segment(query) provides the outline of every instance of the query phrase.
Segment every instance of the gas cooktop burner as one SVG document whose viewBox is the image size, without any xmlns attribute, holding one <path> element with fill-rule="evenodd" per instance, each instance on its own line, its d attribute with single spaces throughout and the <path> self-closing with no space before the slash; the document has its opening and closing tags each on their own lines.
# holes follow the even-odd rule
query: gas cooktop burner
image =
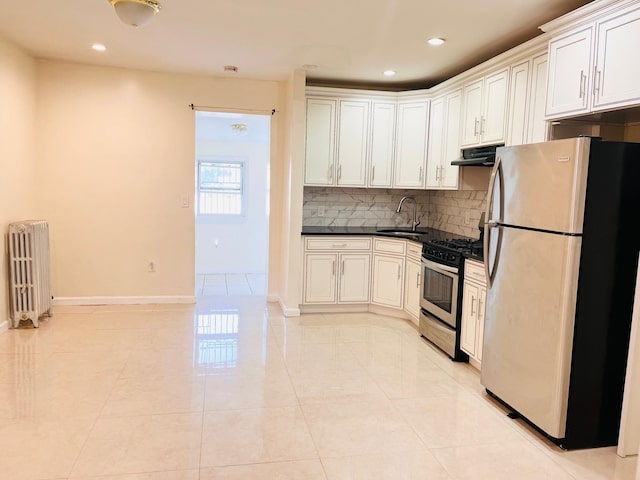
<svg viewBox="0 0 640 480">
<path fill-rule="evenodd" d="M 466 238 L 452 238 L 448 239 L 434 239 L 429 241 L 424 244 L 422 253 L 425 258 L 453 266 L 461 266 L 463 261 L 463 254 L 482 255 L 483 248 L 483 244 L 482 240 L 478 240 Z"/>
<path fill-rule="evenodd" d="M 472 249 L 478 247 L 482 247 L 482 240 L 464 239 L 445 239 L 443 240 L 434 240 L 430 242 L 437 245 L 456 250 L 463 250 Z"/>
</svg>

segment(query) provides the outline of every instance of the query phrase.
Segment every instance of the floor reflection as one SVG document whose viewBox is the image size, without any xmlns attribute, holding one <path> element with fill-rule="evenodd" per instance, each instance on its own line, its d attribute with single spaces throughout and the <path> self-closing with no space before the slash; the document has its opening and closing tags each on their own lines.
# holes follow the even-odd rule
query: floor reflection
<svg viewBox="0 0 640 480">
<path fill-rule="evenodd" d="M 195 318 L 194 355 L 194 364 L 214 368 L 232 368 L 237 366 L 238 354 L 239 312 L 236 308 L 214 312 L 196 314 Z"/>
</svg>

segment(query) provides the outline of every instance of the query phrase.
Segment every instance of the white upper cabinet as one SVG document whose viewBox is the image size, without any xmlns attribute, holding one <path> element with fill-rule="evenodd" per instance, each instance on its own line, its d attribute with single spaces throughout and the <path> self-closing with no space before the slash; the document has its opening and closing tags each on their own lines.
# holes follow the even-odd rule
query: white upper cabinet
<svg viewBox="0 0 640 480">
<path fill-rule="evenodd" d="M 451 161 L 460 157 L 460 120 L 462 92 L 460 89 L 431 101 L 429 125 L 429 135 L 426 177 L 426 187 L 430 189 L 454 189 L 458 187 L 459 177 L 459 166 L 451 165 Z"/>
<path fill-rule="evenodd" d="M 640 84 L 637 79 L 640 74 L 640 56 L 635 53 L 633 49 L 640 45 L 640 1 L 621 0 L 617 2 L 604 3 L 604 7 L 599 10 L 595 9 L 598 5 L 594 3 L 594 11 L 587 17 L 580 19 L 580 26 L 570 30 L 572 22 L 562 25 L 564 30 L 557 27 L 558 21 L 552 22 L 544 27 L 551 31 L 552 39 L 549 45 L 549 71 L 546 110 L 547 119 L 569 117 L 586 113 L 617 109 L 630 106 L 640 105 Z M 558 34 L 553 33 L 553 28 L 558 28 Z"/>
<path fill-rule="evenodd" d="M 481 143 L 486 144 L 505 142 L 505 133 L 507 104 L 508 78 L 509 72 L 507 68 L 501 71 L 485 77 L 485 81 L 483 103 L 483 115 L 480 128 L 481 136 Z"/>
<path fill-rule="evenodd" d="M 335 149 L 335 127 L 337 100 L 314 98 L 307 98 L 306 121 L 305 166 L 305 185 L 334 185 Z"/>
<path fill-rule="evenodd" d="M 324 97 L 322 92 L 316 96 L 307 96 L 307 107 L 305 158 L 305 185 L 329 186 L 390 188 L 392 184 L 395 156 L 396 103 L 385 98 L 364 98 L 354 95 L 342 97 L 338 95 Z"/>
<path fill-rule="evenodd" d="M 463 108 L 464 112 L 462 121 L 461 142 L 461 146 L 469 146 L 479 143 L 480 135 L 480 124 L 482 112 L 482 97 L 483 79 L 480 79 L 465 85 L 463 92 Z"/>
<path fill-rule="evenodd" d="M 426 188 L 440 188 L 439 174 L 444 156 L 444 136 L 446 116 L 446 97 L 435 98 L 431 103 L 429 123 L 428 144 L 428 160 L 426 172 Z"/>
<path fill-rule="evenodd" d="M 533 57 L 531 63 L 531 79 L 529 91 L 528 126 L 527 143 L 535 143 L 547 141 L 548 131 L 548 123 L 545 118 L 545 110 L 547 79 L 548 53 L 545 52 Z"/>
<path fill-rule="evenodd" d="M 592 27 L 587 27 L 552 40 L 549 44 L 549 65 L 546 107 L 546 117 L 552 117 L 568 116 L 588 112 L 588 94 L 590 85 L 591 59 Z"/>
<path fill-rule="evenodd" d="M 460 127 L 462 107 L 462 90 L 460 89 L 446 95 L 446 117 L 444 137 L 444 157 L 439 176 L 440 182 L 440 186 L 444 188 L 454 189 L 458 187 L 459 181 L 459 166 L 451 165 L 451 161 L 458 159 L 460 156 Z"/>
<path fill-rule="evenodd" d="M 370 167 L 368 182 L 368 186 L 380 188 L 392 186 L 392 181 L 394 158 L 396 111 L 396 104 L 389 102 L 383 102 L 373 101 L 372 106 L 371 129 L 370 158 Z"/>
<path fill-rule="evenodd" d="M 597 111 L 640 103 L 640 55 L 634 49 L 640 46 L 640 6 L 636 5 L 598 23 L 597 24 L 597 45 L 593 91 L 593 111 Z"/>
<path fill-rule="evenodd" d="M 530 61 L 527 60 L 512 66 L 510 75 L 509 102 L 508 128 L 506 141 L 507 145 L 519 145 L 527 143 L 527 114 L 530 66 Z"/>
<path fill-rule="evenodd" d="M 396 153 L 395 172 L 393 186 L 401 188 L 424 188 L 427 151 L 427 138 L 429 111 L 429 100 L 398 103 Z"/>
<path fill-rule="evenodd" d="M 465 147 L 480 145 L 485 145 L 501 143 L 505 141 L 506 114 L 509 70 L 504 69 L 465 85 L 463 91 L 463 113 L 461 145 Z"/>
<path fill-rule="evenodd" d="M 369 124 L 369 114 L 370 102 L 365 100 L 339 100 L 338 129 L 337 168 L 336 177 L 338 186 L 366 187 L 367 173 L 367 159 Z"/>
<path fill-rule="evenodd" d="M 547 123 L 545 119 L 545 106 L 547 59 L 547 52 L 534 55 L 530 58 L 515 64 L 511 67 L 510 78 L 506 144 L 513 145 L 541 142 L 545 141 L 547 136 Z"/>
</svg>

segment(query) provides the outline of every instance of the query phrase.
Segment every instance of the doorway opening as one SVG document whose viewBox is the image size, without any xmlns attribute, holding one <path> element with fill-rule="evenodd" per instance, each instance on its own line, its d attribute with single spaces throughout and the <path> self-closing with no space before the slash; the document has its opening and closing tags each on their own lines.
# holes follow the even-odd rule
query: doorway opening
<svg viewBox="0 0 640 480">
<path fill-rule="evenodd" d="M 196 297 L 239 295 L 257 295 L 266 296 L 268 259 L 270 143 L 270 116 L 249 114 L 196 111 L 195 204 L 195 247 Z"/>
</svg>

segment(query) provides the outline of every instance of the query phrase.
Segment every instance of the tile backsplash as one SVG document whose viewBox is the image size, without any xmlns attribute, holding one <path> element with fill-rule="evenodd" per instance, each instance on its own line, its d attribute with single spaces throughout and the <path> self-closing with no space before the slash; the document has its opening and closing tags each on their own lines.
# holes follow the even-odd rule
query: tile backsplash
<svg viewBox="0 0 640 480">
<path fill-rule="evenodd" d="M 482 190 L 446 191 L 347 188 L 327 187 L 304 187 L 303 226 L 344 226 L 411 227 L 413 212 L 413 205 L 410 201 L 404 203 L 400 214 L 396 213 L 396 209 L 403 195 L 416 198 L 418 218 L 421 222 L 419 228 L 433 228 L 474 238 L 479 238 L 478 221 L 485 208 L 487 192 Z"/>
</svg>

